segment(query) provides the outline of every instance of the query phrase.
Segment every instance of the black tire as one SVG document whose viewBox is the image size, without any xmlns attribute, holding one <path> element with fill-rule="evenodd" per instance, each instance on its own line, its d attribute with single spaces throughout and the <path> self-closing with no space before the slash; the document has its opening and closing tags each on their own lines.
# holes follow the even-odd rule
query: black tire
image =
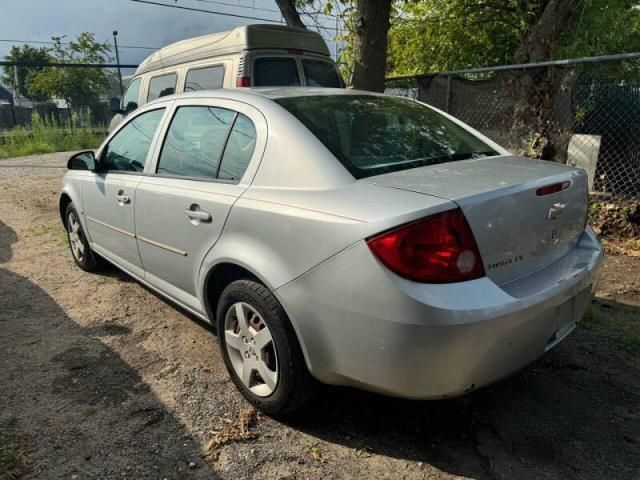
<svg viewBox="0 0 640 480">
<path fill-rule="evenodd" d="M 218 303 L 216 318 L 218 336 L 221 352 L 227 369 L 236 386 L 249 402 L 262 412 L 270 416 L 281 418 L 291 414 L 305 404 L 314 394 L 318 386 L 317 382 L 309 373 L 301 349 L 294 331 L 284 310 L 272 293 L 263 284 L 250 280 L 238 280 L 227 286 L 223 292 Z M 225 319 L 231 307 L 240 301 L 251 306 L 262 318 L 270 331 L 276 353 L 278 369 L 278 378 L 274 391 L 268 396 L 258 396 L 246 387 L 234 369 L 225 343 Z"/>
<path fill-rule="evenodd" d="M 72 257 L 77 265 L 83 270 L 90 272 L 97 270 L 101 265 L 101 260 L 91 249 L 80 221 L 80 217 L 72 202 L 67 207 L 65 213 L 64 223 L 67 234 L 68 241 Z M 74 249 L 72 241 L 72 235 L 73 237 L 71 217 L 75 218 L 78 225 L 78 229 L 76 233 L 78 242 L 82 243 L 83 254 L 79 255 Z"/>
</svg>

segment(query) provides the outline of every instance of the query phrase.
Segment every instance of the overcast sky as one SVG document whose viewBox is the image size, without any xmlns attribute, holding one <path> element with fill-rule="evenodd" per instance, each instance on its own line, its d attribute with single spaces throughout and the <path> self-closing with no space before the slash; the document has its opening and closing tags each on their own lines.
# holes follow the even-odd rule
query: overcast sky
<svg viewBox="0 0 640 480">
<path fill-rule="evenodd" d="M 208 33 L 227 30 L 237 26 L 252 23 L 266 23 L 261 21 L 195 12 L 133 2 L 129 0 L 0 0 L 0 40 L 50 41 L 51 37 L 65 35 L 69 38 L 74 38 L 80 33 L 86 31 L 96 33 L 96 40 L 112 42 L 112 30 L 119 30 L 118 45 L 161 47 L 175 41 Z M 274 0 L 176 0 L 152 0 L 157 2 L 235 14 L 280 20 L 280 13 L 262 10 L 278 10 Z M 138 63 L 153 51 L 120 47 L 120 63 Z M 12 43 L 0 42 L 0 57 L 4 57 L 11 48 Z M 331 41 L 334 31 L 324 31 L 332 54 L 335 48 Z M 336 27 L 330 19 L 326 25 Z"/>
</svg>

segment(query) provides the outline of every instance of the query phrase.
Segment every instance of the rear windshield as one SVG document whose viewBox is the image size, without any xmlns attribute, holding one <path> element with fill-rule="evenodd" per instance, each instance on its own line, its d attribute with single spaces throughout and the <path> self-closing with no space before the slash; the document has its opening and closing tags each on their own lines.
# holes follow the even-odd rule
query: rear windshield
<svg viewBox="0 0 640 480">
<path fill-rule="evenodd" d="M 433 110 L 416 102 L 404 98 L 367 95 L 326 95 L 291 97 L 275 100 L 290 112 L 312 132 L 357 179 L 390 172 L 472 158 L 497 155 L 496 151 L 467 131 Z"/>
<path fill-rule="evenodd" d="M 306 86 L 317 87 L 339 88 L 342 86 L 336 69 L 333 64 L 322 60 L 308 59 L 302 59 L 302 63 Z"/>
<path fill-rule="evenodd" d="M 300 81 L 298 71 L 297 63 L 294 58 L 280 57 L 268 57 L 264 58 L 259 58 L 254 61 L 254 86 L 300 86 Z"/>
</svg>

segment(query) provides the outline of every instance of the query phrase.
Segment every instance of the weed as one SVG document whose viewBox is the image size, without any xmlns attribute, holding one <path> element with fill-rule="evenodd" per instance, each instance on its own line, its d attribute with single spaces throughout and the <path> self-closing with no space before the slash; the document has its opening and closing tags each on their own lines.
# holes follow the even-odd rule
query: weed
<svg viewBox="0 0 640 480">
<path fill-rule="evenodd" d="M 304 452 L 311 456 L 312 459 L 321 463 L 325 463 L 326 459 L 323 456 L 321 451 L 319 447 L 319 442 L 306 442 L 303 448 Z"/>
<path fill-rule="evenodd" d="M 28 470 L 31 463 L 31 440 L 29 436 L 17 430 L 17 419 L 14 417 L 10 417 L 0 424 L 0 478 L 15 479 L 22 477 Z"/>
<path fill-rule="evenodd" d="M 97 409 L 95 407 L 91 406 L 87 406 L 82 409 L 82 415 L 87 417 L 90 416 L 94 415 L 97 413 Z"/>
<path fill-rule="evenodd" d="M 211 432 L 212 437 L 205 446 L 204 450 L 206 455 L 215 460 L 216 460 L 219 454 L 219 450 L 223 445 L 234 442 L 241 442 L 253 440 L 257 437 L 251 430 L 257 422 L 258 418 L 258 414 L 256 410 L 252 408 L 246 408 L 241 411 L 235 420 L 229 419 L 225 419 L 225 423 L 221 429 Z"/>
<path fill-rule="evenodd" d="M 583 326 L 589 329 L 591 329 L 602 322 L 602 319 L 598 310 L 592 306 L 586 311 L 583 317 L 582 322 Z"/>
<path fill-rule="evenodd" d="M 59 246 L 67 246 L 68 242 L 67 232 L 63 231 L 56 236 L 55 240 L 55 244 Z"/>
<path fill-rule="evenodd" d="M 30 129 L 20 126 L 14 128 L 8 136 L 3 139 L 4 143 L 0 149 L 0 158 L 18 157 L 41 153 L 47 153 L 94 148 L 98 146 L 104 138 L 104 134 L 98 133 L 88 126 L 75 126 L 80 117 L 82 125 L 90 125 L 90 119 L 81 116 L 74 115 L 70 121 L 61 122 L 53 116 L 43 117 L 34 112 Z"/>
<path fill-rule="evenodd" d="M 602 204 L 598 202 L 593 202 L 589 204 L 588 211 L 590 217 L 592 217 L 598 214 L 602 208 Z"/>
</svg>

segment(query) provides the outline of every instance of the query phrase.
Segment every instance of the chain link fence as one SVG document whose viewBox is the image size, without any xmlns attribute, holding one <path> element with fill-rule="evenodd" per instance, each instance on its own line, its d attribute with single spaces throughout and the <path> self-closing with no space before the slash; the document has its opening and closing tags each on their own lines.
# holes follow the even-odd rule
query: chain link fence
<svg viewBox="0 0 640 480">
<path fill-rule="evenodd" d="M 96 147 L 107 134 L 109 124 L 114 114 L 110 109 L 109 98 L 121 96 L 119 78 L 116 67 L 91 64 L 82 64 L 12 65 L 8 62 L 0 62 L 0 71 L 3 75 L 5 85 L 0 85 L 0 158 L 25 155 L 62 150 L 73 150 Z M 66 91 L 69 98 L 61 98 L 32 91 L 30 87 L 31 74 L 45 68 L 54 70 L 52 78 L 66 85 Z"/>
<path fill-rule="evenodd" d="M 584 168 L 589 173 L 591 193 L 607 197 L 613 196 L 640 199 L 640 54 L 625 54 L 605 57 L 586 58 L 569 61 L 475 69 L 387 80 L 387 93 L 412 97 L 448 112 L 517 154 L 565 163 Z"/>
</svg>

